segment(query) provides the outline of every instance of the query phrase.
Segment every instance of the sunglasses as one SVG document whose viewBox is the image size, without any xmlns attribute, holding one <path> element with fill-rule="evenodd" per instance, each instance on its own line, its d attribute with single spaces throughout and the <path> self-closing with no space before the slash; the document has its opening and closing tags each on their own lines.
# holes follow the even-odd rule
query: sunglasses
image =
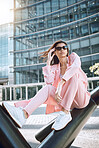
<svg viewBox="0 0 99 148">
<path fill-rule="evenodd" d="M 55 47 L 55 49 L 59 51 L 63 48 L 65 51 L 68 47 L 66 46 L 68 45 L 61 47 Z"/>
</svg>

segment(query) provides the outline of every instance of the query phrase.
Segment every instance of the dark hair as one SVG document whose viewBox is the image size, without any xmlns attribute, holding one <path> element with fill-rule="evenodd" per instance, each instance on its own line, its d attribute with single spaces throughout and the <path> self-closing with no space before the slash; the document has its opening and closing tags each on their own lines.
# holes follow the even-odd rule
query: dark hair
<svg viewBox="0 0 99 148">
<path fill-rule="evenodd" d="M 43 55 L 40 57 L 47 57 L 50 50 L 54 48 L 60 43 L 64 43 L 66 45 L 68 44 L 66 42 L 62 40 L 59 40 L 54 43 L 53 44 L 48 50 L 41 53 Z M 59 62 L 59 60 L 57 56 L 55 54 L 50 64 L 51 65 L 58 64 Z M 69 55 L 69 48 L 67 48 L 67 58 Z M 53 53 L 52 52 L 52 54 L 53 54 Z"/>
</svg>

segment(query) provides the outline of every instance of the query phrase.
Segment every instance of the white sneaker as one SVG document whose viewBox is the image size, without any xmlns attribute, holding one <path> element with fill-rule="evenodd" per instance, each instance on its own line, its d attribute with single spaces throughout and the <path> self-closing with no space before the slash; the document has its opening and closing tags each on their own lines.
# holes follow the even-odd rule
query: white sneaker
<svg viewBox="0 0 99 148">
<path fill-rule="evenodd" d="M 67 114 L 65 112 L 61 111 L 60 112 L 57 118 L 56 119 L 55 123 L 52 125 L 52 129 L 56 130 L 60 130 L 64 128 L 65 126 L 66 128 L 66 126 L 72 119 L 70 112 Z"/>
<path fill-rule="evenodd" d="M 9 103 L 4 102 L 2 103 L 4 107 L 11 117 L 18 125 L 21 129 L 22 125 L 26 122 L 26 119 L 24 115 L 23 109 L 21 107 L 17 108 L 8 104 Z"/>
</svg>

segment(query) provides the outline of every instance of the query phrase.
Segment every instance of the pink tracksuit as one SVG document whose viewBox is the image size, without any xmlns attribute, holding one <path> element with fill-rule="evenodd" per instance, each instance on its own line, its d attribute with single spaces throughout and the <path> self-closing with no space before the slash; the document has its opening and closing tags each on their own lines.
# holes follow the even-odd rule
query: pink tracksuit
<svg viewBox="0 0 99 148">
<path fill-rule="evenodd" d="M 44 80 L 45 78 L 46 85 L 42 88 L 38 92 L 32 99 L 28 100 L 18 101 L 20 102 L 15 103 L 15 106 L 18 107 L 20 106 L 25 108 L 23 109 L 29 114 L 27 115 L 31 115 L 34 110 L 39 106 L 44 103 L 47 104 L 46 111 L 47 114 L 50 113 L 58 111 L 61 111 L 62 109 L 63 108 L 67 110 L 69 110 L 75 108 L 83 108 L 88 105 L 90 98 L 90 94 L 87 90 L 87 84 L 88 86 L 87 78 L 85 74 L 82 70 L 81 68 L 81 64 L 79 56 L 75 53 L 73 52 L 68 58 L 68 66 L 65 73 L 62 78 L 66 80 L 66 82 L 63 86 L 61 93 L 62 99 L 61 103 L 57 103 L 55 99 L 54 100 L 56 90 L 59 82 L 60 82 L 61 79 L 60 74 L 60 64 L 58 64 L 51 66 L 47 66 L 43 67 Z"/>
</svg>

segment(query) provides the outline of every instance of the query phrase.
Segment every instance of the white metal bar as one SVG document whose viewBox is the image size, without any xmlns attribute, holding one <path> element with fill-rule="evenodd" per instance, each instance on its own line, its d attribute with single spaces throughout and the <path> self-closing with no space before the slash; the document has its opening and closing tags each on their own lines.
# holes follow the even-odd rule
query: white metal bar
<svg viewBox="0 0 99 148">
<path fill-rule="evenodd" d="M 28 100 L 28 86 L 26 86 L 26 100 Z"/>
<path fill-rule="evenodd" d="M 10 102 L 12 99 L 12 87 L 10 87 Z"/>
<path fill-rule="evenodd" d="M 5 86 L 5 100 L 7 100 L 7 88 Z"/>
</svg>

